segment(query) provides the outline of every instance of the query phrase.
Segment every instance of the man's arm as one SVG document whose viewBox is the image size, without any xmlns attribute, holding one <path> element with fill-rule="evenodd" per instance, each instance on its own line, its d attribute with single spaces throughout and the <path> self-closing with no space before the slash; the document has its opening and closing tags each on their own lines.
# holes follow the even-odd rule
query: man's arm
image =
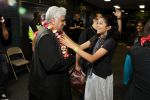
<svg viewBox="0 0 150 100">
<path fill-rule="evenodd" d="M 6 27 L 5 23 L 2 23 L 2 35 L 5 40 L 8 40 L 9 36 L 9 33 Z"/>
</svg>

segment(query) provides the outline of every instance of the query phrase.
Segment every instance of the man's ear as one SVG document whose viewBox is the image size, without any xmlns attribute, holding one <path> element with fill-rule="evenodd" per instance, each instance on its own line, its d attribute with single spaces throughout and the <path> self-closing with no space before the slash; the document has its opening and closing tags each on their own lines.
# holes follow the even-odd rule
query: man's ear
<svg viewBox="0 0 150 100">
<path fill-rule="evenodd" d="M 110 30 L 112 27 L 113 26 L 109 26 L 108 25 L 107 30 Z"/>
<path fill-rule="evenodd" d="M 55 22 L 55 19 L 53 19 L 55 18 L 51 19 L 50 23 L 51 21 L 51 25 L 52 23 L 54 26 Z"/>
</svg>

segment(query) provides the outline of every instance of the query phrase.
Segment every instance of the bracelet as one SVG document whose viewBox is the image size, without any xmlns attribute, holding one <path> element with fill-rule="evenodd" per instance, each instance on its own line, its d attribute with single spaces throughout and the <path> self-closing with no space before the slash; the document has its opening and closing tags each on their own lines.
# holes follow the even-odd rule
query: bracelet
<svg viewBox="0 0 150 100">
<path fill-rule="evenodd" d="M 74 47 L 76 48 L 72 49 L 76 52 L 78 51 L 78 47 Z"/>
</svg>

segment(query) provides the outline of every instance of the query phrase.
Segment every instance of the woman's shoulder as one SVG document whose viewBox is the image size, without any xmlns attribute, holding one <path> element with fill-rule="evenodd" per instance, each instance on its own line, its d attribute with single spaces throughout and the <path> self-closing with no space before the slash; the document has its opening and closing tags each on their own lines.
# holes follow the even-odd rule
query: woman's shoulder
<svg viewBox="0 0 150 100">
<path fill-rule="evenodd" d="M 105 38 L 107 39 L 103 42 L 106 43 L 117 43 L 116 39 L 115 39 L 112 37 L 108 38 Z"/>
</svg>

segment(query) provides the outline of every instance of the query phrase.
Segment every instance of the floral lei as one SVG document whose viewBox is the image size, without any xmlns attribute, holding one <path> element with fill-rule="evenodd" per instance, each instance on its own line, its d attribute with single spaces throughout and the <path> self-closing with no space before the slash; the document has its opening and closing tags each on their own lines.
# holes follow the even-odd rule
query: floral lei
<svg viewBox="0 0 150 100">
<path fill-rule="evenodd" d="M 145 42 L 150 42 L 150 35 L 149 35 L 145 37 L 142 37 L 141 40 L 141 46 L 143 46 Z"/>
<path fill-rule="evenodd" d="M 62 53 L 64 58 L 68 58 L 69 56 L 68 49 L 65 45 L 61 44 L 60 43 L 61 51 Z M 64 32 L 57 32 L 57 30 L 56 30 L 52 33 L 54 33 L 57 39 L 59 39 L 63 33 Z M 52 27 L 50 27 L 46 21 L 43 21 L 42 23 L 42 27 L 43 26 L 48 29 L 51 29 L 52 31 Z M 36 38 L 37 33 L 36 31 L 35 36 Z"/>
</svg>

